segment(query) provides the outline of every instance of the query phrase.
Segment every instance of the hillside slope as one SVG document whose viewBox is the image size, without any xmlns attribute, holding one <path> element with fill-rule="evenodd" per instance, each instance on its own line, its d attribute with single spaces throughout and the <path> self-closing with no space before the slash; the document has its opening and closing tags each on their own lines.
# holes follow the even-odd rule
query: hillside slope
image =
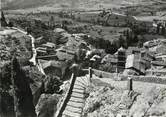
<svg viewBox="0 0 166 117">
<path fill-rule="evenodd" d="M 18 9 L 33 8 L 42 7 L 44 6 L 56 8 L 84 8 L 82 9 L 89 8 L 107 8 L 113 8 L 111 7 L 117 8 L 123 6 L 133 5 L 142 4 L 140 5 L 150 4 L 155 2 L 159 2 L 159 1 L 151 0 L 1 0 L 2 4 L 1 2 L 2 9 Z M 160 1 L 164 1 L 165 0 L 160 0 Z"/>
</svg>

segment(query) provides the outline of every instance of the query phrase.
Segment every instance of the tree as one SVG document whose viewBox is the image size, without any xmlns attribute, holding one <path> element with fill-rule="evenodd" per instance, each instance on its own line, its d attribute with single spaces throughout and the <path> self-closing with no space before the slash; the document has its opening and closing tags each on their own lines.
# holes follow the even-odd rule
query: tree
<svg viewBox="0 0 166 117">
<path fill-rule="evenodd" d="M 9 21 L 8 25 L 9 27 L 13 27 L 13 22 Z"/>
<path fill-rule="evenodd" d="M 129 30 L 127 28 L 126 32 L 126 36 L 127 46 L 130 46 L 131 40 Z"/>
<path fill-rule="evenodd" d="M 165 27 L 163 25 L 162 27 L 162 32 L 161 30 L 162 35 L 165 35 L 166 31 Z"/>
<path fill-rule="evenodd" d="M 7 26 L 6 18 L 5 17 L 3 11 L 1 11 L 1 26 L 3 27 Z"/>
<path fill-rule="evenodd" d="M 120 34 L 119 41 L 119 47 L 122 47 L 120 46 L 125 47 L 125 41 L 123 36 L 121 35 Z"/>
<path fill-rule="evenodd" d="M 33 99 L 32 92 L 30 88 L 28 78 L 27 78 L 25 73 L 21 68 L 19 63 L 16 57 L 14 55 L 11 62 L 11 79 L 13 87 L 14 95 L 13 94 L 14 98 L 14 102 L 16 117 L 36 117 L 35 108 L 33 104 Z"/>
<path fill-rule="evenodd" d="M 49 26 L 52 28 L 54 28 L 55 24 L 55 21 L 53 16 L 52 15 L 49 21 Z"/>
<path fill-rule="evenodd" d="M 157 24 L 157 28 L 156 33 L 159 34 L 160 30 L 160 28 L 161 24 L 159 24 L 161 23 Z"/>
<path fill-rule="evenodd" d="M 141 48 L 142 46 L 143 48 L 143 40 L 144 40 L 143 36 L 140 35 L 136 38 L 138 38 L 138 42 L 137 46 Z"/>
<path fill-rule="evenodd" d="M 118 42 L 114 40 L 111 44 L 111 45 L 113 49 L 113 51 L 112 49 L 113 53 L 117 52 L 117 51 L 119 47 L 118 43 L 117 45 Z"/>
<path fill-rule="evenodd" d="M 112 53 L 112 48 L 111 44 L 109 40 L 106 40 L 106 44 L 105 51 L 107 53 Z"/>
<path fill-rule="evenodd" d="M 28 27 L 26 28 L 27 34 L 31 34 L 32 32 L 31 27 Z"/>
<path fill-rule="evenodd" d="M 138 43 L 139 39 L 138 41 L 138 37 L 139 36 L 135 35 L 134 34 L 133 43 Z"/>
</svg>

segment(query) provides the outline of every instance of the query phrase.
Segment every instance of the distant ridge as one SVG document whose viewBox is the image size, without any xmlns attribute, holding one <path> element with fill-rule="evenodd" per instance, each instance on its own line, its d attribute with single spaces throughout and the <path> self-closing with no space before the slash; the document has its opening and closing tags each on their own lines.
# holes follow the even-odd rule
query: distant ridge
<svg viewBox="0 0 166 117">
<path fill-rule="evenodd" d="M 1 0 L 2 3 L 1 4 L 2 9 L 7 9 L 12 10 L 19 9 L 34 8 L 41 7 L 45 6 L 46 9 L 46 7 L 61 8 L 65 8 L 63 7 L 70 8 L 94 8 L 99 7 L 97 8 L 108 7 L 118 7 L 122 6 L 126 4 L 126 5 L 130 5 L 140 3 L 143 1 L 146 2 L 151 1 L 153 0 Z"/>
<path fill-rule="evenodd" d="M 139 9 L 142 9 L 142 7 L 145 7 L 145 11 L 148 7 L 148 10 L 156 10 L 160 8 L 161 9 L 165 12 L 166 10 L 164 6 L 166 4 L 165 0 L 1 0 L 0 6 L 1 4 L 1 9 L 6 10 L 17 10 L 23 12 L 25 11 L 29 12 L 34 11 L 32 12 L 50 11 L 61 11 L 62 9 L 65 10 L 78 10 L 82 11 L 95 10 L 100 10 L 104 8 L 107 9 L 114 9 L 112 8 L 118 9 L 122 7 L 133 6 L 140 6 L 140 8 L 136 7 Z M 154 6 L 154 5 L 158 5 L 159 6 Z"/>
</svg>

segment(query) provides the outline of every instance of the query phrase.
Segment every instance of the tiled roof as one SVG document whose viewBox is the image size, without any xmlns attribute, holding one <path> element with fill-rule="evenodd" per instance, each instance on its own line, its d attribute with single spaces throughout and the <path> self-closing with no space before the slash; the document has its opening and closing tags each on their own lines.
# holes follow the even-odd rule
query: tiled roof
<svg viewBox="0 0 166 117">
<path fill-rule="evenodd" d="M 72 60 L 74 57 L 74 55 L 66 52 L 61 51 L 57 51 L 57 53 L 56 54 L 59 60 Z"/>
<path fill-rule="evenodd" d="M 66 32 L 64 29 L 60 28 L 56 28 L 54 31 L 58 33 Z"/>
<path fill-rule="evenodd" d="M 106 62 L 117 63 L 117 57 L 114 55 L 108 54 L 102 59 L 101 63 L 102 63 Z"/>
<path fill-rule="evenodd" d="M 66 67 L 66 63 L 64 62 L 51 60 L 50 61 L 44 60 L 40 60 L 40 64 L 41 63 L 43 69 L 45 69 L 49 67 L 61 68 Z"/>
</svg>

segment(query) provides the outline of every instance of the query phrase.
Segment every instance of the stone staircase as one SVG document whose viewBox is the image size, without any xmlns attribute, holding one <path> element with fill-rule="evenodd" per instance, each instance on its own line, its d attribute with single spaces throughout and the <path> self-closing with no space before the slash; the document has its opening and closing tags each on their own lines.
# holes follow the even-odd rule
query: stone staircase
<svg viewBox="0 0 166 117">
<path fill-rule="evenodd" d="M 88 86 L 89 84 L 89 80 L 88 76 L 84 76 L 82 77 L 77 77 L 74 85 L 73 88 L 69 101 L 68 101 L 64 110 L 62 114 L 62 117 L 80 117 L 82 116 L 83 106 L 84 108 L 85 96 L 85 90 Z"/>
<path fill-rule="evenodd" d="M 90 79 L 89 75 L 88 75 L 83 76 L 79 77 L 78 78 L 76 74 L 72 74 L 70 81 L 70 86 L 68 90 L 60 102 L 59 102 L 57 111 L 56 112 L 54 116 L 55 117 L 81 117 L 85 102 L 85 93 L 86 89 L 90 84 Z"/>
</svg>

